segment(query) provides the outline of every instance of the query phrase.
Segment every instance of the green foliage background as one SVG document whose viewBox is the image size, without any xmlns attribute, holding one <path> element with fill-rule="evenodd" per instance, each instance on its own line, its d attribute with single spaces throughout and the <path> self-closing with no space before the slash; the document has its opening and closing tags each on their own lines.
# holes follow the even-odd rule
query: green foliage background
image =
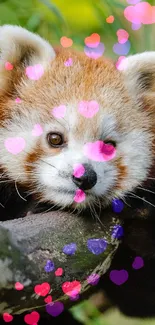
<svg viewBox="0 0 155 325">
<path fill-rule="evenodd" d="M 134 32 L 131 28 L 131 24 L 124 17 L 123 12 L 128 4 L 126 0 L 0 0 L 0 25 L 5 24 L 15 24 L 20 25 L 34 32 L 38 33 L 43 37 L 49 40 L 53 45 L 60 44 L 60 37 L 65 36 L 72 38 L 74 42 L 73 47 L 83 51 L 85 37 L 86 37 L 93 33 L 97 33 L 101 36 L 101 40 L 105 46 L 105 55 L 117 59 L 118 56 L 113 52 L 113 46 L 117 41 L 116 31 L 121 28 L 126 30 L 130 35 L 129 39 L 131 43 L 130 55 L 131 54 L 148 50 L 155 50 L 155 24 L 151 25 L 144 25 L 138 30 Z M 155 320 L 151 321 L 147 320 L 144 322 L 140 320 L 130 320 L 119 315 L 119 313 L 114 311 L 109 314 L 101 315 L 98 310 L 90 306 L 88 302 L 86 302 L 76 307 L 73 307 L 74 315 L 81 319 L 86 325 L 139 325 L 143 324 L 150 325 L 155 325 Z M 114 23 L 110 24 L 106 23 L 106 18 L 111 15 L 115 17 Z M 155 0 L 149 0 L 148 3 L 155 6 Z"/>
<path fill-rule="evenodd" d="M 36 32 L 47 39 L 53 44 L 59 44 L 61 36 L 65 36 L 73 38 L 74 43 L 73 47 L 78 48 L 82 51 L 84 44 L 84 38 L 95 32 L 101 36 L 101 40 L 105 45 L 105 54 L 117 59 L 117 55 L 113 53 L 112 47 L 117 41 L 116 31 L 120 28 L 127 30 L 130 36 L 131 48 L 130 53 L 140 52 L 146 50 L 153 50 L 155 47 L 155 42 L 154 37 L 155 33 L 155 29 L 154 25 L 144 25 L 138 30 L 134 32 L 131 28 L 131 24 L 124 18 L 123 11 L 128 4 L 126 0 L 0 0 L 0 24 L 18 24 L 34 32 Z M 106 23 L 106 19 L 109 15 L 112 15 L 116 18 L 113 24 Z M 149 0 L 148 3 L 155 6 L 155 0 Z"/>
</svg>

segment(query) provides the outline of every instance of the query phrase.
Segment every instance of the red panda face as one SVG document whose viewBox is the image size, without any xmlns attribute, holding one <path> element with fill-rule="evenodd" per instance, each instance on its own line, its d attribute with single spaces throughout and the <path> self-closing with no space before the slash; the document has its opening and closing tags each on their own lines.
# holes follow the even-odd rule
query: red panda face
<svg viewBox="0 0 155 325">
<path fill-rule="evenodd" d="M 89 58 L 84 54 L 62 50 L 55 53 L 51 46 L 39 37 L 19 27 L 5 26 L 0 28 L 0 46 L 2 46 L 2 56 L 0 66 L 1 73 L 0 80 L 1 92 L 0 119 L 0 166 L 10 180 L 23 185 L 41 201 L 47 201 L 52 204 L 64 207 L 69 205 L 80 209 L 99 202 L 105 205 L 115 198 L 123 198 L 127 192 L 132 191 L 146 180 L 152 165 L 154 156 L 153 148 L 154 134 L 154 127 L 151 92 L 153 85 L 143 84 L 147 77 L 141 78 L 142 74 L 149 72 L 146 68 L 146 57 L 152 55 L 155 62 L 155 54 L 146 54 L 128 58 L 125 71 L 118 71 L 113 63 L 103 58 L 95 60 Z M 72 57 L 72 65 L 67 67 L 64 63 Z M 7 51 L 7 45 L 11 38 L 12 45 Z M 5 45 L 4 50 L 2 42 L 3 37 Z M 6 65 L 8 61 L 12 66 Z"/>
</svg>

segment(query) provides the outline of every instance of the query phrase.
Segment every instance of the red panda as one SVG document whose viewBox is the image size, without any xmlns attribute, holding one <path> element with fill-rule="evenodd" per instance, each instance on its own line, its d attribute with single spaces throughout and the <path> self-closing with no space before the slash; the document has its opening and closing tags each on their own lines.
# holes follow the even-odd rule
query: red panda
<svg viewBox="0 0 155 325">
<path fill-rule="evenodd" d="M 150 52 L 134 55 L 126 59 L 123 70 L 118 70 L 112 61 L 104 58 L 90 59 L 86 54 L 71 50 L 55 49 L 44 39 L 18 26 L 5 25 L 0 28 L 0 147 L 1 192 L 0 199 L 2 213 L 0 219 L 16 217 L 21 214 L 20 208 L 29 206 L 28 202 L 33 198 L 36 202 L 47 202 L 52 205 L 64 208 L 69 206 L 76 209 L 83 209 L 90 205 L 100 204 L 105 206 L 111 202 L 113 198 L 123 198 L 147 181 L 153 167 L 155 126 L 154 111 L 154 72 L 155 52 Z M 112 159 L 102 159 L 90 158 L 91 150 L 102 150 L 99 146 L 104 146 L 105 151 L 110 149 L 115 153 Z M 78 164 L 84 167 L 84 174 L 78 178 L 74 174 L 74 167 Z M 78 203 L 74 196 L 79 189 L 83 195 L 85 199 Z M 69 67 L 65 63 L 69 58 L 73 62 Z M 88 149 L 89 154 L 83 149 Z M 17 198 L 18 204 L 14 203 Z"/>
<path fill-rule="evenodd" d="M 117 69 L 112 61 L 103 57 L 96 59 L 89 58 L 86 54 L 71 50 L 53 48 L 46 40 L 18 26 L 3 25 L 0 29 L 0 169 L 1 173 L 0 188 L 0 220 L 19 217 L 28 210 L 32 208 L 33 204 L 44 203 L 61 208 L 71 207 L 80 211 L 93 205 L 107 206 L 114 198 L 125 199 L 129 195 L 139 199 L 153 208 L 154 196 L 153 188 L 154 184 L 155 128 L 154 94 L 155 88 L 155 52 L 146 52 L 126 58 L 121 69 Z M 135 224 L 136 236 L 130 223 L 126 226 L 126 237 L 129 242 L 124 244 L 117 252 L 111 267 L 116 269 L 128 267 L 134 255 L 134 245 L 139 245 L 148 241 L 146 256 L 147 260 L 144 271 L 139 278 L 130 275 L 129 281 L 123 289 L 117 288 L 108 280 L 108 275 L 105 275 L 101 287 L 123 312 L 132 316 L 150 316 L 155 315 L 155 303 L 153 278 L 155 268 L 154 257 L 154 221 L 148 223 L 143 220 Z M 76 324 L 75 320 L 62 316 L 63 323 Z M 147 237 L 138 234 L 140 228 L 147 232 Z M 154 209 L 150 214 L 153 221 Z M 64 64 L 70 59 L 71 65 Z M 138 253 L 142 251 L 136 246 Z M 149 284 L 145 284 L 145 276 Z"/>
</svg>

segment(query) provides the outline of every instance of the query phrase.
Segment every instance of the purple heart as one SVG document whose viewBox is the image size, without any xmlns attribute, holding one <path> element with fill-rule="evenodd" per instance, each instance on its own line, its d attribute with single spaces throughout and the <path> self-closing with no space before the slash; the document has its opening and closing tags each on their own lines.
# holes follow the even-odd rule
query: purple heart
<svg viewBox="0 0 155 325">
<path fill-rule="evenodd" d="M 128 280 L 128 276 L 129 276 L 127 271 L 122 269 L 123 270 L 117 271 L 119 270 L 112 270 L 110 273 L 110 280 L 117 285 L 121 285 L 127 281 Z"/>
<path fill-rule="evenodd" d="M 71 296 L 70 299 L 72 301 L 77 301 L 80 297 L 78 293 L 77 295 Z"/>
<path fill-rule="evenodd" d="M 132 30 L 137 30 L 141 28 L 142 24 L 140 22 L 139 24 L 137 23 L 138 24 L 132 23 Z"/>
<path fill-rule="evenodd" d="M 143 267 L 144 265 L 144 260 L 140 257 L 137 256 L 137 258 L 136 256 L 133 262 L 132 267 L 135 269 L 139 269 Z"/>
<path fill-rule="evenodd" d="M 72 243 L 65 245 L 63 248 L 63 253 L 67 255 L 73 255 L 75 252 L 77 248 L 77 247 L 76 243 Z"/>
<path fill-rule="evenodd" d="M 87 242 L 87 246 L 89 251 L 94 254 L 97 255 L 101 254 L 102 253 L 106 250 L 107 246 L 107 241 L 104 239 L 89 239 Z"/>
<path fill-rule="evenodd" d="M 114 44 L 113 49 L 114 53 L 118 54 L 119 55 L 127 55 L 130 50 L 131 44 L 129 40 L 128 41 L 122 44 L 118 43 Z"/>
<path fill-rule="evenodd" d="M 84 47 L 84 51 L 87 56 L 93 59 L 97 59 L 103 55 L 105 48 L 103 43 L 99 43 L 99 44 L 96 48 L 92 48 L 87 46 Z"/>
<path fill-rule="evenodd" d="M 47 260 L 46 264 L 44 268 L 46 272 L 50 272 L 54 270 L 55 268 L 54 262 L 50 261 L 52 260 Z"/>
<path fill-rule="evenodd" d="M 112 236 L 114 238 L 118 238 L 116 239 L 123 237 L 124 233 L 123 228 L 121 225 L 116 225 L 113 227 Z"/>
<path fill-rule="evenodd" d="M 55 317 L 59 316 L 63 311 L 64 310 L 64 306 L 63 303 L 59 302 L 54 302 L 56 303 L 51 303 L 46 305 L 46 312 L 52 316 Z"/>
<path fill-rule="evenodd" d="M 113 199 L 112 204 L 112 209 L 115 213 L 119 213 L 122 212 L 123 208 L 124 208 L 124 204 L 121 200 L 117 199 Z"/>
<path fill-rule="evenodd" d="M 100 279 L 100 276 L 99 275 L 94 273 L 95 274 L 91 274 L 87 279 L 87 282 L 92 285 L 97 285 Z"/>
</svg>

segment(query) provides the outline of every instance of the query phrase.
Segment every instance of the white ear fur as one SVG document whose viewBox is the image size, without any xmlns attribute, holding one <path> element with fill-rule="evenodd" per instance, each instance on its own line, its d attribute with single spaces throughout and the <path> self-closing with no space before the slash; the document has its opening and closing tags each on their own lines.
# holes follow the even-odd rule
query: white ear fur
<svg viewBox="0 0 155 325">
<path fill-rule="evenodd" d="M 155 52 L 153 51 L 149 51 L 151 52 L 146 52 L 138 54 L 132 55 L 126 58 L 120 63 L 119 68 L 122 72 L 125 79 L 125 82 L 129 91 L 131 95 L 135 96 L 138 100 L 144 95 L 152 95 L 151 94 L 155 89 Z"/>
<path fill-rule="evenodd" d="M 4 25 L 0 27 L 0 87 L 5 89 L 5 84 L 4 79 L 8 76 L 8 72 L 9 72 L 9 77 L 11 77 L 11 73 L 5 69 L 5 62 L 9 62 L 16 67 L 21 65 L 22 67 L 27 65 L 41 64 L 45 69 L 51 61 L 55 56 L 55 53 L 51 45 L 45 40 L 39 36 L 23 28 L 18 26 L 8 25 Z"/>
</svg>

